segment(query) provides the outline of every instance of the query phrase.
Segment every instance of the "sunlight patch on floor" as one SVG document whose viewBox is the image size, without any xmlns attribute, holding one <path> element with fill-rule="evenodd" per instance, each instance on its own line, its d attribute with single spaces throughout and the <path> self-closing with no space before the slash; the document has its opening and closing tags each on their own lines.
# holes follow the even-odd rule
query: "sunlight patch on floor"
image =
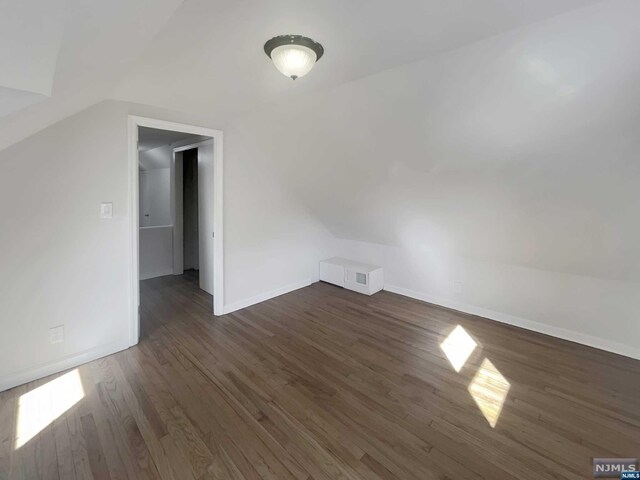
<svg viewBox="0 0 640 480">
<path fill-rule="evenodd" d="M 24 445 L 84 397 L 85 393 L 78 370 L 75 369 L 21 396 L 18 401 L 18 411 L 16 428 L 15 446 L 16 450 Z"/>
<path fill-rule="evenodd" d="M 492 362 L 485 358 L 468 389 L 484 416 L 493 429 L 497 423 L 510 388 L 510 384 L 506 379 L 493 364 Z"/>
<path fill-rule="evenodd" d="M 462 326 L 458 325 L 454 329 L 440 345 L 441 348 L 456 372 L 460 372 L 468 359 L 473 352 L 477 345 L 477 344 L 466 331 Z"/>
</svg>

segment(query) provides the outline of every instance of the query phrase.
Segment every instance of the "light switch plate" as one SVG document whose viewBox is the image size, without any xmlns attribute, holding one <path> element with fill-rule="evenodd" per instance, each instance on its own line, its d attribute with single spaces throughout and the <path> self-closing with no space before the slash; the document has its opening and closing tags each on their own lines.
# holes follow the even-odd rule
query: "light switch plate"
<svg viewBox="0 0 640 480">
<path fill-rule="evenodd" d="M 50 343 L 53 344 L 60 343 L 64 341 L 64 325 L 54 327 L 50 328 Z"/>
<path fill-rule="evenodd" d="M 110 202 L 106 203 L 101 203 L 100 208 L 100 217 L 104 219 L 107 218 L 112 218 L 113 216 L 113 204 Z"/>
</svg>

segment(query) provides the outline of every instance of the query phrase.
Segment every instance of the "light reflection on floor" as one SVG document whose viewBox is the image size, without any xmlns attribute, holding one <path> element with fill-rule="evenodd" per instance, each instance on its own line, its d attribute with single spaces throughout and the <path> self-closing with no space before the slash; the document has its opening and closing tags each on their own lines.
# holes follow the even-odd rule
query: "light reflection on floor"
<svg viewBox="0 0 640 480">
<path fill-rule="evenodd" d="M 78 370 L 75 369 L 22 395 L 18 401 L 18 406 L 15 441 L 15 450 L 19 449 L 84 397 L 85 393 Z"/>
<path fill-rule="evenodd" d="M 510 384 L 489 359 L 485 358 L 470 385 L 469 384 L 468 390 L 491 427 L 495 428 L 510 388 Z"/>
<path fill-rule="evenodd" d="M 468 359 L 473 352 L 477 345 L 477 344 L 466 331 L 462 326 L 458 325 L 454 329 L 440 345 L 441 348 L 456 372 L 460 372 Z"/>
<path fill-rule="evenodd" d="M 484 359 L 468 387 L 469 392 L 491 427 L 495 428 L 511 386 L 509 382 L 488 358 Z M 461 325 L 457 325 L 440 345 L 448 360 L 456 372 L 460 372 L 478 345 L 477 343 Z"/>
</svg>

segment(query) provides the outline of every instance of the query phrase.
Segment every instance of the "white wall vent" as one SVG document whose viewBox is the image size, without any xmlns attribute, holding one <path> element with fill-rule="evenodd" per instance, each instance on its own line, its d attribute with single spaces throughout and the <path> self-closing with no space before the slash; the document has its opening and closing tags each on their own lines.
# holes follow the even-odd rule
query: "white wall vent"
<svg viewBox="0 0 640 480">
<path fill-rule="evenodd" d="M 343 287 L 367 295 L 371 295 L 383 289 L 384 284 L 383 271 L 382 267 L 356 262 L 338 257 L 334 257 L 320 262 L 319 273 L 320 280 L 329 283 Z"/>
</svg>

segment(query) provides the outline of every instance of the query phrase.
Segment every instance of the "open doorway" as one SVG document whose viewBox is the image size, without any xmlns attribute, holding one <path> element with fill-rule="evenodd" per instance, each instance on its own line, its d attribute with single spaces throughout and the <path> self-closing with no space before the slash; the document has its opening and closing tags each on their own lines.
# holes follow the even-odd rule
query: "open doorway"
<svg viewBox="0 0 640 480">
<path fill-rule="evenodd" d="M 129 152 L 132 176 L 132 203 L 134 215 L 132 223 L 132 244 L 134 263 L 132 267 L 132 344 L 137 343 L 139 335 L 139 317 L 140 281 L 165 281 L 157 278 L 173 275 L 188 275 L 205 292 L 213 296 L 211 311 L 217 315 L 223 314 L 222 231 L 222 131 L 138 117 L 130 117 L 129 126 L 130 148 Z"/>
<path fill-rule="evenodd" d="M 174 274 L 183 274 L 184 272 L 197 273 L 200 288 L 215 297 L 215 200 L 214 139 L 199 139 L 197 142 L 174 148 L 174 171 L 173 178 L 175 193 L 175 201 L 173 215 L 175 221 L 173 257 L 174 261 Z"/>
</svg>

